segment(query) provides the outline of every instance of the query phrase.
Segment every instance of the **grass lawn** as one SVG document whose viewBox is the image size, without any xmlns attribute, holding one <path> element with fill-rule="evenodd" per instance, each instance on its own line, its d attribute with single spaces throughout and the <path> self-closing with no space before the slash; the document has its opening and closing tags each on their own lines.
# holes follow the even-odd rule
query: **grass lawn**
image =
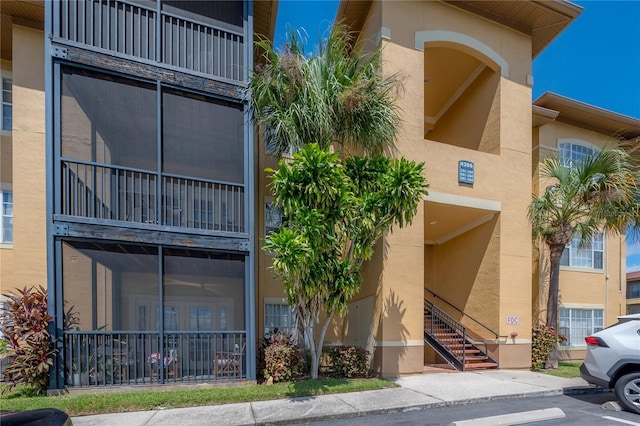
<svg viewBox="0 0 640 426">
<path fill-rule="evenodd" d="M 580 376 L 579 368 L 582 362 L 559 362 L 558 369 L 539 369 L 534 371 L 538 372 L 559 377 L 570 378 L 579 378 Z"/>
<path fill-rule="evenodd" d="M 60 396 L 42 397 L 24 397 L 18 387 L 13 392 L 0 394 L 0 410 L 22 410 L 44 408 L 58 408 L 72 416 L 146 410 L 161 408 L 171 408 L 245 402 L 349 392 L 353 392 L 396 387 L 396 384 L 379 378 L 371 379 L 334 379 L 312 380 L 264 385 L 200 389 L 196 388 L 164 391 L 149 391 L 139 390 L 119 393 L 109 392 L 78 394 L 68 394 Z"/>
</svg>

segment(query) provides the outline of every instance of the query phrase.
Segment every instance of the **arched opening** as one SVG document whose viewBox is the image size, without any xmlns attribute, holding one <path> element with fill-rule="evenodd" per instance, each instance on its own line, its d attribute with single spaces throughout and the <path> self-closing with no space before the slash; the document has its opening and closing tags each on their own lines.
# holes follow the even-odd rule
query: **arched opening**
<svg viewBox="0 0 640 426">
<path fill-rule="evenodd" d="M 474 39 L 463 34 L 444 31 L 424 31 L 416 33 L 416 47 L 424 50 L 424 135 L 426 139 L 474 150 L 496 154 L 500 153 L 500 76 L 508 76 L 508 63 L 489 47 Z"/>
</svg>

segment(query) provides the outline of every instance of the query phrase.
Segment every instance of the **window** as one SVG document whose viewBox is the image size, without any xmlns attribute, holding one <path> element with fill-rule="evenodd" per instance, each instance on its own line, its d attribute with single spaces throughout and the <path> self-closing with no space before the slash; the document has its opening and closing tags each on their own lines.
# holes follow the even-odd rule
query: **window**
<svg viewBox="0 0 640 426">
<path fill-rule="evenodd" d="M 603 234 L 601 233 L 591 239 L 586 241 L 582 247 L 580 244 L 580 238 L 575 236 L 571 243 L 566 246 L 561 258 L 561 265 L 565 266 L 581 268 L 588 268 L 602 270 L 603 266 L 604 238 Z"/>
<path fill-rule="evenodd" d="M 283 223 L 283 219 L 281 206 L 274 203 L 272 197 L 267 197 L 265 200 L 265 235 L 275 232 L 279 230 Z"/>
<path fill-rule="evenodd" d="M 294 333 L 295 331 L 295 313 L 291 307 L 285 304 L 265 304 L 265 313 L 264 334 L 266 338 L 276 331 L 275 330 Z"/>
<path fill-rule="evenodd" d="M 13 203 L 12 192 L 8 191 L 0 191 L 0 197 L 2 201 L 0 219 L 0 243 L 13 243 Z"/>
<path fill-rule="evenodd" d="M 588 309 L 560 308 L 560 333 L 567 337 L 567 340 L 560 345 L 565 346 L 586 346 L 584 338 L 589 336 L 603 329 L 603 309 Z"/>
<path fill-rule="evenodd" d="M 635 283 L 631 284 L 628 284 L 627 289 L 627 297 L 628 299 L 635 298 L 640 298 L 640 283 Z"/>
<path fill-rule="evenodd" d="M 12 131 L 12 80 L 5 78 L 0 78 L 2 85 L 2 107 L 0 113 L 0 117 L 2 124 L 2 130 Z"/>
<path fill-rule="evenodd" d="M 585 158 L 595 154 L 595 150 L 586 146 L 574 143 L 561 143 L 560 148 L 559 157 L 560 163 L 566 167 L 575 167 L 583 162 Z"/>
</svg>

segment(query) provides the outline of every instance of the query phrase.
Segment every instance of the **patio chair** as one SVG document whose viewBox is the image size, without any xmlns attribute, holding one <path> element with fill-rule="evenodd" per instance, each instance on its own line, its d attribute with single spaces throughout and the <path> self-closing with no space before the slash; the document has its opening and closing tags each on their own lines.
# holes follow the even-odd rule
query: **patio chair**
<svg viewBox="0 0 640 426">
<path fill-rule="evenodd" d="M 219 351 L 215 353 L 214 366 L 215 374 L 216 378 L 222 376 L 230 378 L 238 378 L 242 377 L 242 358 L 245 348 L 245 342 L 241 345 L 235 344 L 233 351 Z"/>
<path fill-rule="evenodd" d="M 158 372 L 162 365 L 166 373 L 165 377 L 172 376 L 177 379 L 176 366 L 178 359 L 178 353 L 177 349 L 170 349 L 168 356 L 163 357 L 161 352 L 155 352 L 151 353 L 147 359 L 147 363 L 150 365 L 151 373 L 151 381 L 155 380 L 156 369 Z"/>
</svg>

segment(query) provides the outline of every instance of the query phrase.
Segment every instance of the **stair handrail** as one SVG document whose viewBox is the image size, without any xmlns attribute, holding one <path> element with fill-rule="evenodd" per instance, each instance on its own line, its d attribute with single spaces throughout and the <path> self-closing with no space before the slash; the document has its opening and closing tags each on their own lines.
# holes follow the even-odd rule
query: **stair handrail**
<svg viewBox="0 0 640 426">
<path fill-rule="evenodd" d="M 424 290 L 428 292 L 436 298 L 441 300 L 454 309 L 462 314 L 462 315 L 467 317 L 488 331 L 495 336 L 496 340 L 501 339 L 506 339 L 509 337 L 505 335 L 501 335 L 495 331 L 479 321 L 470 315 L 458 308 L 450 302 L 438 295 L 430 289 L 424 288 Z"/>
<path fill-rule="evenodd" d="M 431 316 L 431 320 L 430 322 L 432 338 L 442 345 L 442 348 L 457 360 L 457 362 L 461 362 L 460 368 L 464 371 L 466 359 L 466 354 L 464 350 L 464 344 L 468 335 L 466 331 L 466 326 L 465 326 L 454 318 L 439 308 L 429 301 L 425 299 L 424 301 L 425 313 L 430 312 Z M 451 350 L 446 343 L 441 341 L 439 337 L 435 336 L 433 328 L 435 318 L 439 321 L 441 326 L 445 326 L 450 330 L 459 334 L 462 338 L 462 343 L 463 347 L 462 354 L 462 359 Z"/>
</svg>

